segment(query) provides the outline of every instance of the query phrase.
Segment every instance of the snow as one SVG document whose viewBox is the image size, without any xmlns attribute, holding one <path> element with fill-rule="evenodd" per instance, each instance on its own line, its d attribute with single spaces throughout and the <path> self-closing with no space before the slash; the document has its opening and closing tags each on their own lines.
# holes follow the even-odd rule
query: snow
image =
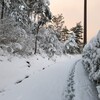
<svg viewBox="0 0 100 100">
<path fill-rule="evenodd" d="M 46 59 L 39 56 L 36 56 L 32 58 L 26 58 L 28 59 L 24 58 L 20 58 L 14 57 L 16 58 L 9 57 L 7 58 L 1 57 L 0 62 L 1 60 L 0 65 L 0 80 L 2 80 L 0 83 L 0 89 L 5 87 L 10 84 L 15 82 L 15 81 L 19 80 L 27 75 L 29 75 L 33 73 L 34 71 L 38 71 L 38 70 L 42 69 L 42 67 L 48 66 L 50 64 L 56 63 L 55 62 L 51 60 L 51 61 L 48 61 L 48 60 L 46 57 Z M 28 67 L 28 63 L 27 65 L 26 61 L 29 61 L 32 65 L 29 69 Z M 45 63 L 47 60 L 48 62 L 46 63 Z M 41 68 L 40 66 L 41 64 Z"/>
<path fill-rule="evenodd" d="M 43 56 L 37 55 L 32 57 L 26 58 L 22 58 L 14 57 L 8 56 L 10 57 L 5 57 L 1 56 L 0 59 L 0 100 L 71 100 L 63 97 L 67 95 L 66 94 L 65 92 L 68 86 L 70 83 L 75 90 L 70 93 L 70 95 L 74 94 L 75 98 L 75 100 L 97 100 L 99 99 L 90 99 L 94 97 L 95 98 L 95 94 L 94 93 L 92 97 L 88 97 L 91 95 L 84 95 L 81 93 L 86 92 L 85 88 L 83 88 L 84 82 L 86 79 L 86 85 L 90 84 L 88 80 L 81 63 L 77 63 L 81 57 L 80 55 L 76 55 L 72 56 L 71 55 L 61 56 L 56 56 L 50 59 L 49 59 L 45 56 Z M 80 99 L 83 95 L 85 99 Z M 90 90 L 92 86 L 90 85 Z M 71 90 L 70 86 L 69 89 Z M 83 78 L 84 80 L 81 79 Z M 79 91 L 82 90 L 81 92 Z"/>
<path fill-rule="evenodd" d="M 98 98 L 96 88 L 93 87 L 95 87 L 94 84 L 92 84 L 88 77 L 88 74 L 86 73 L 84 68 L 81 62 L 82 61 L 79 61 L 76 66 L 75 73 L 75 80 L 74 78 L 75 82 L 75 99 L 73 100 L 98 100 Z"/>
<path fill-rule="evenodd" d="M 0 95 L 1 100 L 30 100 L 34 98 L 36 100 L 47 100 L 47 98 L 49 98 L 48 100 L 60 100 L 63 89 L 63 86 L 65 82 L 66 78 L 67 77 L 69 73 L 68 73 L 71 68 L 71 65 L 73 65 L 72 61 L 75 62 L 76 60 L 77 59 L 72 59 L 74 58 L 70 56 L 64 57 L 59 57 L 55 59 L 56 58 L 52 58 L 51 60 L 47 60 L 49 59 L 38 56 L 33 56 L 35 57 L 25 58 L 9 58 L 9 62 L 7 57 L 7 59 L 4 57 L 1 58 L 0 67 L 0 80 L 2 80 L 0 83 L 0 91 L 2 92 Z M 26 61 L 29 61 L 31 65 L 30 68 L 27 67 L 28 63 L 27 65 Z M 14 84 L 19 81 L 22 80 L 22 82 L 18 84 Z M 27 79 L 25 79 L 25 76 L 29 76 L 29 78 Z M 20 97 L 21 97 L 21 99 L 17 99 Z M 45 70 L 42 69 L 44 68 Z"/>
</svg>

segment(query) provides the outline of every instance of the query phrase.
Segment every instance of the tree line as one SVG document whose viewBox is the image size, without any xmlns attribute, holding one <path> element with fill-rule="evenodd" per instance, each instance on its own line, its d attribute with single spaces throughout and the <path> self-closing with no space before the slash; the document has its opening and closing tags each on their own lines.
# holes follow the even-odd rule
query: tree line
<svg viewBox="0 0 100 100">
<path fill-rule="evenodd" d="M 2 51 L 2 50 L 6 53 L 8 53 L 16 55 L 16 54 L 23 55 L 30 55 L 38 53 L 45 53 L 49 56 L 51 57 L 52 56 L 55 54 L 59 55 L 64 54 L 70 53 L 71 54 L 80 53 L 82 52 L 83 44 L 83 28 L 80 21 L 78 24 L 77 22 L 76 26 L 69 29 L 68 30 L 66 26 L 64 26 L 64 18 L 62 14 L 58 14 L 57 16 L 53 16 L 50 10 L 49 6 L 50 4 L 48 0 L 5 0 L 1 0 L 0 3 L 0 11 L 1 15 L 0 24 L 0 51 Z"/>
</svg>

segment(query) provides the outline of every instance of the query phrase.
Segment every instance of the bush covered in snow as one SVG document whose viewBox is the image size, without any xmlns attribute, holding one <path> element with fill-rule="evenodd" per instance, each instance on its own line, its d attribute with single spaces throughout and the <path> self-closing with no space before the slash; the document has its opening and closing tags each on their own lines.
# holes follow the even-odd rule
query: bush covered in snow
<svg viewBox="0 0 100 100">
<path fill-rule="evenodd" d="M 83 51 L 83 65 L 84 65 L 86 70 L 88 71 L 90 80 L 91 80 L 96 83 L 97 86 L 100 86 L 100 31 L 99 31 L 96 37 L 93 38 L 85 47 Z M 98 91 L 100 91 L 99 89 Z"/>
<path fill-rule="evenodd" d="M 4 49 L 4 52 L 7 52 L 11 54 L 18 54 L 23 55 L 27 54 L 26 55 L 31 52 L 32 52 L 33 47 L 34 49 L 33 38 L 34 40 L 33 35 L 31 37 L 31 34 L 27 34 L 25 30 L 18 26 L 17 22 L 15 22 L 15 20 L 11 18 L 5 18 L 2 20 L 0 20 L 0 47 L 3 51 Z"/>
</svg>

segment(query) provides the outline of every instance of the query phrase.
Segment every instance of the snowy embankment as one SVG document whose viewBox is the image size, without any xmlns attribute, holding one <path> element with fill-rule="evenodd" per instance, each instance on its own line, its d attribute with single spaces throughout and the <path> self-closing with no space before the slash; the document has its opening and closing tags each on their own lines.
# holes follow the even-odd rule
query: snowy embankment
<svg viewBox="0 0 100 100">
<path fill-rule="evenodd" d="M 50 60 L 49 61 L 47 57 L 44 58 L 39 56 L 35 56 L 27 59 L 23 58 L 11 58 L 13 59 L 8 61 L 8 60 L 2 57 L 1 56 L 0 65 L 0 100 L 61 100 L 63 95 L 62 94 L 64 90 L 65 84 L 66 86 L 66 81 L 71 70 L 72 70 L 73 64 L 81 57 L 79 56 L 70 56 L 64 57 L 66 56 L 58 57 L 54 58 Z"/>
<path fill-rule="evenodd" d="M 88 75 L 85 70 L 83 65 L 82 64 L 80 60 L 76 65 L 75 72 L 75 76 L 74 80 L 75 84 L 75 99 L 73 100 L 100 100 L 98 98 L 96 89 L 93 83 L 89 80 Z"/>
</svg>

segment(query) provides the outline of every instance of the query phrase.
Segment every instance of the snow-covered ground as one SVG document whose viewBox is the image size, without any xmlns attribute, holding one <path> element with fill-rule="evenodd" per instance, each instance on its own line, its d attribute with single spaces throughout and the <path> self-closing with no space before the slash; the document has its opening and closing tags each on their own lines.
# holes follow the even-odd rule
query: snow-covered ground
<svg viewBox="0 0 100 100">
<path fill-rule="evenodd" d="M 69 79 L 69 83 L 74 83 L 74 78 L 76 62 L 82 57 L 80 56 L 74 56 L 66 55 L 68 56 L 55 57 L 51 59 L 49 59 L 46 57 L 42 57 L 38 55 L 33 57 L 27 58 L 16 58 L 10 57 L 8 58 L 4 57 L 0 57 L 0 100 L 64 100 L 64 93 L 66 89 L 67 84 L 67 80 Z M 94 100 L 94 99 L 81 99 L 84 100 Z M 79 92 L 76 93 L 75 90 L 74 90 L 73 94 L 76 94 Z M 80 69 L 81 71 L 81 68 L 79 64 Z M 79 100 L 79 99 L 75 99 L 75 100 Z M 77 85 L 76 83 L 75 87 Z M 74 88 L 74 86 L 71 87 Z M 77 98 L 77 94 L 76 96 L 76 98 Z M 96 98 L 95 100 L 98 100 Z M 82 75 L 84 75 L 83 73 Z M 70 74 L 70 78 L 69 76 Z M 76 76 L 77 78 L 77 75 Z M 78 81 L 78 78 L 77 79 Z"/>
<path fill-rule="evenodd" d="M 61 100 L 99 100 L 97 93 L 97 91 L 94 84 L 90 81 L 87 73 L 85 70 L 83 64 L 82 66 L 82 62 L 81 60 L 77 60 L 74 64 L 72 69 L 69 75 L 68 79 L 66 83 L 67 84 L 63 93 L 63 99 Z"/>
</svg>

